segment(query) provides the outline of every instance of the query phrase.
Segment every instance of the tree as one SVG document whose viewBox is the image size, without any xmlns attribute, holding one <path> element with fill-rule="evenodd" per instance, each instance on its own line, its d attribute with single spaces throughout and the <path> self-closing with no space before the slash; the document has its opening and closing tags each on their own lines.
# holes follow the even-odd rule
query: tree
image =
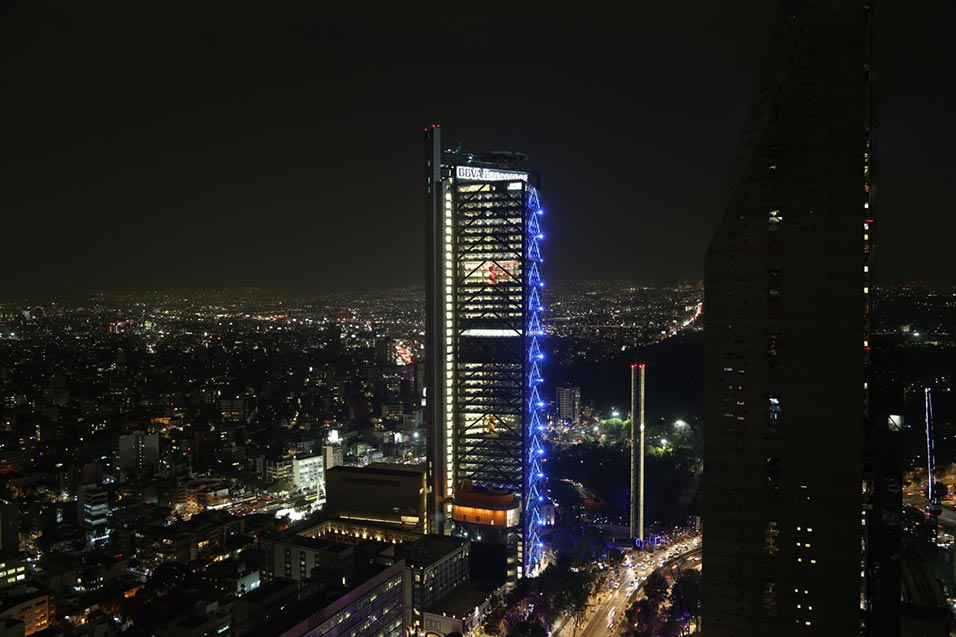
<svg viewBox="0 0 956 637">
<path fill-rule="evenodd" d="M 645 597 L 657 608 L 666 600 L 669 587 L 668 582 L 659 570 L 654 570 L 648 577 L 644 584 L 644 589 Z"/>
<path fill-rule="evenodd" d="M 624 561 L 624 554 L 620 550 L 612 548 L 607 552 L 607 556 L 606 558 L 609 565 L 614 568 L 619 567 Z"/>
<path fill-rule="evenodd" d="M 635 602 L 626 616 L 629 621 L 633 624 L 635 631 L 634 633 L 636 637 L 656 637 L 660 631 L 663 625 L 663 618 L 661 617 L 659 605 L 647 598 L 643 598 Z"/>
<path fill-rule="evenodd" d="M 505 634 L 504 622 L 507 606 L 497 597 L 495 597 L 488 612 L 485 617 L 483 628 L 484 632 L 490 635 L 496 636 Z"/>
<path fill-rule="evenodd" d="M 600 421 L 599 425 L 602 436 L 602 442 L 612 443 L 617 443 L 630 436 L 630 421 L 617 418 L 613 418 Z"/>
<path fill-rule="evenodd" d="M 291 481 L 287 478 L 280 478 L 273 483 L 270 488 L 270 492 L 275 493 L 287 492 L 291 491 L 293 486 Z"/>
<path fill-rule="evenodd" d="M 671 604 L 669 614 L 679 623 L 681 635 L 686 635 L 691 621 L 696 622 L 699 631 L 700 611 L 700 575 L 698 571 L 691 569 L 685 569 L 678 574 L 670 593 L 670 600 Z"/>
<path fill-rule="evenodd" d="M 548 632 L 545 627 L 541 624 L 537 618 L 532 617 L 524 620 L 515 625 L 508 635 L 508 637 L 548 637 Z"/>
</svg>

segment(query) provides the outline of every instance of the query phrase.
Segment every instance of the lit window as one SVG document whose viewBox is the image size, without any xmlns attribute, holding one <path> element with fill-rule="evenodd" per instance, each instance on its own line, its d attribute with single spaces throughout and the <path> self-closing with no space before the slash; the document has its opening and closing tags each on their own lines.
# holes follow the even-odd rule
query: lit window
<svg viewBox="0 0 956 637">
<path fill-rule="evenodd" d="M 769 555 L 775 555 L 779 550 L 776 541 L 776 539 L 779 534 L 778 521 L 772 520 L 768 522 L 765 534 L 765 552 Z"/>
<path fill-rule="evenodd" d="M 768 211 L 768 231 L 772 232 L 777 231 L 778 227 L 782 223 L 783 219 L 780 209 L 773 209 Z"/>
<path fill-rule="evenodd" d="M 772 368 L 778 362 L 777 359 L 779 352 L 779 343 L 780 333 L 769 333 L 767 336 L 767 355 L 768 361 Z"/>
<path fill-rule="evenodd" d="M 773 395 L 768 397 L 768 418 L 771 425 L 776 425 L 780 419 L 782 411 L 781 400 L 779 396 Z"/>
</svg>

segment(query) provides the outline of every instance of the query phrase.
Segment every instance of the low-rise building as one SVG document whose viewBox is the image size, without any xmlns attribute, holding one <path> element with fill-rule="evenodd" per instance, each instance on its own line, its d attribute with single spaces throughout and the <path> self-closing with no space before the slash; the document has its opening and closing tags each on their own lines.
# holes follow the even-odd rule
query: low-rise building
<svg viewBox="0 0 956 637">
<path fill-rule="evenodd" d="M 14 619 L 24 623 L 24 635 L 28 636 L 49 627 L 54 617 L 54 597 L 50 592 L 35 585 L 19 584 L 19 585 L 6 589 L 0 595 L 0 619 Z"/>
<path fill-rule="evenodd" d="M 307 596 L 299 595 L 294 603 L 282 602 L 281 612 L 265 612 L 259 617 L 268 618 L 268 623 L 261 622 L 249 633 L 249 637 L 334 637 L 344 636 L 401 637 L 404 633 L 403 623 L 405 570 L 404 563 L 399 561 L 389 566 L 382 567 L 377 572 L 354 585 L 338 586 L 323 588 Z M 263 588 L 241 598 L 243 600 L 262 592 Z"/>
<path fill-rule="evenodd" d="M 24 555 L 20 553 L 0 553 L 0 589 L 7 588 L 25 580 L 26 574 L 26 561 Z"/>
<path fill-rule="evenodd" d="M 406 602 L 406 624 L 412 631 L 419 631 L 425 628 L 423 614 L 425 610 L 445 599 L 469 581 L 470 540 L 434 535 L 423 537 L 413 542 L 407 542 L 396 546 L 396 555 L 401 556 L 406 565 L 408 584 Z"/>
<path fill-rule="evenodd" d="M 393 463 L 374 463 L 364 468 L 337 466 L 326 471 L 326 509 L 337 516 L 346 519 L 398 525 L 419 533 L 427 533 L 429 529 L 427 510 L 427 477 L 424 465 L 408 465 Z"/>
<path fill-rule="evenodd" d="M 354 567 L 354 548 L 348 544 L 298 535 L 264 536 L 260 541 L 262 580 L 268 582 L 280 577 L 298 581 L 311 578 L 313 569 L 321 568 L 323 574 L 340 578 Z"/>
<path fill-rule="evenodd" d="M 303 490 L 311 492 L 319 492 L 320 498 L 325 496 L 325 476 L 323 459 L 321 455 L 306 455 L 293 458 L 292 463 L 292 483 L 294 488 L 298 490 Z"/>
<path fill-rule="evenodd" d="M 195 604 L 191 612 L 187 615 L 156 627 L 156 637 L 194 637 L 227 636 L 231 634 L 232 620 L 233 616 L 231 607 L 221 606 L 217 601 L 200 601 Z"/>
</svg>

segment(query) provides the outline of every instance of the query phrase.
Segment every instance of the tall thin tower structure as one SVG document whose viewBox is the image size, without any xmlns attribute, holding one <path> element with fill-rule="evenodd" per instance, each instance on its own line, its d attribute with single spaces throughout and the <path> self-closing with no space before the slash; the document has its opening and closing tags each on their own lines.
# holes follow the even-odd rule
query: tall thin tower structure
<svg viewBox="0 0 956 637">
<path fill-rule="evenodd" d="M 631 364 L 631 435 L 630 474 L 631 478 L 630 499 L 630 538 L 644 541 L 644 484 L 645 472 L 644 468 L 645 440 L 645 364 Z"/>
<path fill-rule="evenodd" d="M 705 260 L 704 432 L 702 605 L 707 636 L 860 635 L 868 602 L 863 576 L 869 511 L 863 495 L 873 490 L 864 465 L 867 416 L 869 277 L 874 225 L 869 45 L 871 2 L 864 0 L 784 0 L 738 149 L 729 200 Z"/>
<path fill-rule="evenodd" d="M 924 389 L 924 412 L 925 432 L 927 452 L 927 498 L 931 509 L 935 506 L 939 506 L 940 502 L 940 495 L 936 492 L 935 485 L 936 470 L 935 449 L 935 425 L 933 413 L 932 390 L 928 387 Z"/>
<path fill-rule="evenodd" d="M 428 264 L 426 303 L 426 408 L 430 486 L 429 509 L 434 531 L 455 535 L 498 548 L 505 576 L 511 580 L 536 573 L 541 561 L 540 532 L 544 450 L 539 437 L 544 428 L 544 401 L 540 394 L 542 353 L 541 296 L 541 210 L 535 173 L 518 168 L 525 157 L 515 152 L 470 153 L 459 149 L 442 151 L 438 125 L 425 130 L 425 149 Z"/>
</svg>

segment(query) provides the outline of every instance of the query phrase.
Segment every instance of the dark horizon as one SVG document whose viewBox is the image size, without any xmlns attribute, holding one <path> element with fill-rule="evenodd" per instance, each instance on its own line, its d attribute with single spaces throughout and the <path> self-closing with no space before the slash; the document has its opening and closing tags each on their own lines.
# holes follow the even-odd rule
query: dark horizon
<svg viewBox="0 0 956 637">
<path fill-rule="evenodd" d="M 544 249 L 546 280 L 621 279 L 653 284 L 702 278 L 704 254 L 724 204 L 731 158 L 769 36 L 776 4 L 752 0 L 728 5 L 635 7 L 624 13 L 586 15 L 513 9 L 510 29 L 498 29 L 498 18 L 467 9 L 461 15 L 323 10 L 308 3 L 150 6 L 111 3 L 83 6 L 6 2 L 0 14 L 0 86 L 4 87 L 0 204 L 4 212 L 7 273 L 0 285 L 0 297 L 74 294 L 81 290 L 255 286 L 323 293 L 420 285 L 424 279 L 421 134 L 425 124 L 441 123 L 447 147 L 459 140 L 470 150 L 515 149 L 529 154 L 528 166 L 540 172 L 549 232 Z M 953 7 L 934 2 L 931 18 L 890 4 L 878 8 L 876 80 L 879 94 L 878 283 L 953 279 L 944 257 L 955 223 L 947 213 L 947 153 L 954 140 L 946 119 L 954 101 L 941 46 Z"/>
</svg>

